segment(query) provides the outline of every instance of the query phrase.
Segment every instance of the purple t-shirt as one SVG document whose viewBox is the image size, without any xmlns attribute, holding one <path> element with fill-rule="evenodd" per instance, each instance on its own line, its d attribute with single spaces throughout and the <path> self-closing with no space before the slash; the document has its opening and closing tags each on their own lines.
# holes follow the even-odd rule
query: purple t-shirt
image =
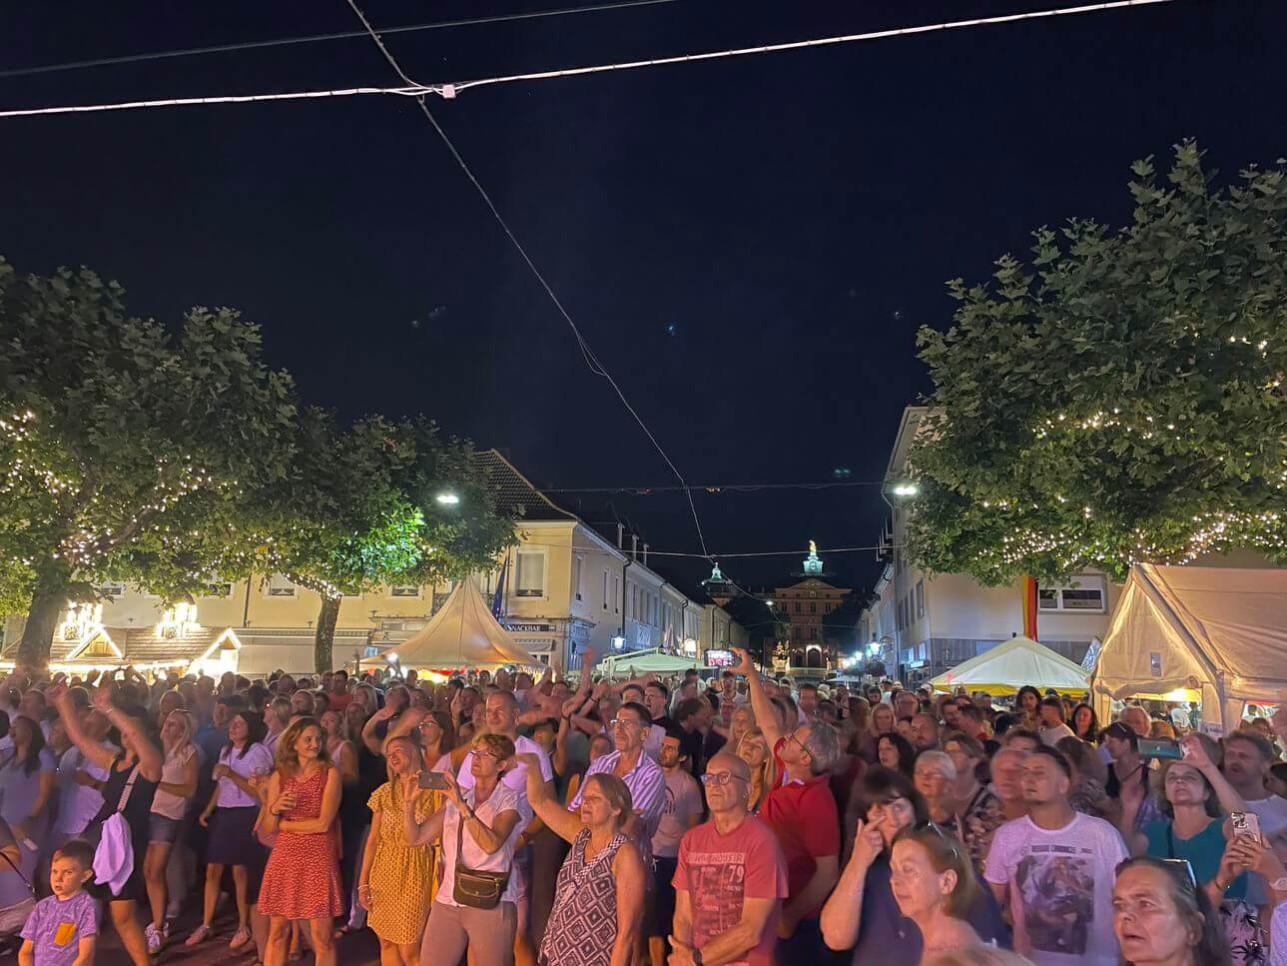
<svg viewBox="0 0 1287 966">
<path fill-rule="evenodd" d="M 83 890 L 66 901 L 61 901 L 55 896 L 47 897 L 36 904 L 21 932 L 21 937 L 33 943 L 35 961 L 43 966 L 71 966 L 78 956 L 80 940 L 98 935 L 94 899 Z"/>
</svg>

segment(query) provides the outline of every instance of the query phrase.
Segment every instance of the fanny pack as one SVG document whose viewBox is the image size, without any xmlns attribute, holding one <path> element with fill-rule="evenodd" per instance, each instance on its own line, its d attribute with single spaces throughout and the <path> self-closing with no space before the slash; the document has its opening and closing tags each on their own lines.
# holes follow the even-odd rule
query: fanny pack
<svg viewBox="0 0 1287 966">
<path fill-rule="evenodd" d="M 458 824 L 457 842 L 453 894 L 453 899 L 458 905 L 485 910 L 490 910 L 497 907 L 506 888 L 510 877 L 510 871 L 496 872 L 471 870 L 463 866 L 462 853 L 464 830 L 463 815 Z"/>
</svg>

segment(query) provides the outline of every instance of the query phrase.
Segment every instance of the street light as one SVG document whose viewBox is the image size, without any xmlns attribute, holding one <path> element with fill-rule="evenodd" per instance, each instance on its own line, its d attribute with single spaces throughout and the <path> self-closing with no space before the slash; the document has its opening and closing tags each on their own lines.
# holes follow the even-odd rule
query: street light
<svg viewBox="0 0 1287 966">
<path fill-rule="evenodd" d="M 895 484 L 892 489 L 893 495 L 904 498 L 916 497 L 920 492 L 920 487 L 914 482 L 910 481 L 906 481 Z"/>
<path fill-rule="evenodd" d="M 436 495 L 435 499 L 438 504 L 445 506 L 457 506 L 461 501 L 459 495 L 453 492 L 445 491 Z"/>
</svg>

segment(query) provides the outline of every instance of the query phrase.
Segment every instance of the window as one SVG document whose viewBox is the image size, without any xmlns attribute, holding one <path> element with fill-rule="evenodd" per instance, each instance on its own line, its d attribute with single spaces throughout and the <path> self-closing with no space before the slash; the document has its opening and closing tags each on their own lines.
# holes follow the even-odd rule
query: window
<svg viewBox="0 0 1287 966">
<path fill-rule="evenodd" d="M 918 620 L 924 617 L 924 587 L 923 580 L 917 582 L 915 593 L 916 605 L 916 615 Z"/>
<path fill-rule="evenodd" d="M 611 596 L 614 613 L 620 613 L 621 597 L 620 579 L 615 573 L 612 577 L 612 592 Z"/>
<path fill-rule="evenodd" d="M 101 585 L 97 588 L 99 595 L 105 597 L 115 599 L 124 595 L 125 591 L 125 586 L 123 582 L 109 582 Z"/>
<path fill-rule="evenodd" d="M 605 568 L 602 573 L 603 574 L 602 593 L 602 606 L 605 611 L 609 608 L 609 572 Z"/>
<path fill-rule="evenodd" d="M 203 596 L 211 598 L 220 598 L 224 599 L 232 597 L 232 586 L 231 582 L 211 582 L 206 585 L 205 592 Z"/>
<path fill-rule="evenodd" d="M 545 554 L 538 552 L 529 552 L 519 551 L 516 556 L 516 596 L 521 597 L 543 597 L 545 593 L 544 586 Z"/>
<path fill-rule="evenodd" d="M 396 598 L 418 598 L 420 595 L 420 587 L 417 585 L 395 585 L 390 588 L 390 596 Z"/>
<path fill-rule="evenodd" d="M 296 586 L 285 577 L 279 574 L 276 574 L 269 578 L 266 590 L 266 597 L 294 598 L 296 595 Z"/>
<path fill-rule="evenodd" d="M 811 602 L 809 605 L 809 614 L 817 614 L 817 606 L 816 602 Z"/>
<path fill-rule="evenodd" d="M 573 555 L 572 583 L 572 587 L 574 595 L 574 599 L 578 601 L 582 601 L 582 583 L 583 557 L 579 555 Z"/>
<path fill-rule="evenodd" d="M 1038 608 L 1043 611 L 1085 613 L 1107 613 L 1105 577 L 1094 575 L 1080 575 L 1071 584 L 1052 587 L 1043 587 L 1038 589 Z"/>
</svg>

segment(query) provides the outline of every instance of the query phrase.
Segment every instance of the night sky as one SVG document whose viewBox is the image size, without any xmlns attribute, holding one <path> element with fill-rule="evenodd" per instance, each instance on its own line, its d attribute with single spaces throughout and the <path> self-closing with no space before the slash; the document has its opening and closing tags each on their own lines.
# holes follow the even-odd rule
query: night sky
<svg viewBox="0 0 1287 966">
<path fill-rule="evenodd" d="M 1266 0 L 1182 3 L 714 62 L 489 88 L 429 104 L 623 389 L 691 483 L 822 482 L 846 468 L 855 481 L 881 478 L 902 408 L 929 388 L 913 342 L 919 324 L 948 325 L 947 278 L 981 279 L 1001 252 L 1026 251 L 1030 229 L 1080 214 L 1119 224 L 1129 212 L 1128 163 L 1193 135 L 1225 174 L 1285 152 L 1287 5 Z M 363 98 L 0 121 L 0 251 L 22 271 L 84 263 L 125 284 L 133 311 L 175 321 L 190 304 L 229 304 L 263 325 L 269 360 L 293 372 L 303 398 L 348 414 L 422 412 L 481 446 L 503 448 L 538 486 L 672 485 L 675 479 L 604 381 L 589 372 L 569 330 L 411 101 Z M 1012 2 L 769 3 L 762 0 L 677 0 L 648 7 L 393 35 L 387 41 L 412 78 L 438 82 L 816 37 L 1060 5 Z M 109 4 L 71 1 L 0 8 L 0 70 L 127 54 L 356 29 L 345 0 Z M 0 79 L 2 107 L 398 83 L 369 40 L 358 39 Z M 698 496 L 709 550 L 723 553 L 873 544 L 886 512 L 876 487 Z M 592 523 L 622 518 L 658 549 L 699 550 L 682 495 L 562 497 Z M 423 3 L 365 0 L 366 14 L 380 27 L 558 7 L 560 0 Z M 760 586 L 799 566 L 799 556 L 724 563 L 743 585 Z M 876 575 L 874 553 L 828 557 L 840 580 L 864 586 Z"/>
</svg>

